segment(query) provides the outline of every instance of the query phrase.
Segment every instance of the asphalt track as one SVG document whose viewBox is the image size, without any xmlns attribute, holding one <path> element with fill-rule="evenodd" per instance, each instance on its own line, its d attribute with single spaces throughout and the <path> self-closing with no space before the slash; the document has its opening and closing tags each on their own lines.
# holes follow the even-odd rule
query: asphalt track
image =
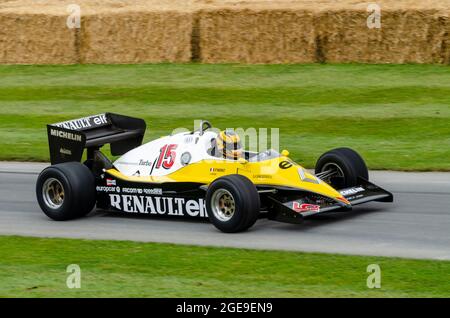
<svg viewBox="0 0 450 318">
<path fill-rule="evenodd" d="M 34 190 L 37 174 L 46 164 L 0 163 L 0 235 L 18 235 L 48 237 L 62 237 L 92 239 L 128 240 L 232 247 L 336 253 L 450 260 L 450 173 L 412 173 L 372 171 L 370 175 L 372 181 L 394 192 L 395 203 L 370 203 L 356 207 L 351 212 L 323 215 L 312 218 L 299 225 L 285 224 L 261 219 L 248 232 L 236 234 L 225 234 L 218 232 L 210 223 L 142 217 L 119 217 L 112 213 L 93 212 L 85 218 L 73 221 L 61 222 L 52 221 L 43 214 L 36 202 Z"/>
</svg>

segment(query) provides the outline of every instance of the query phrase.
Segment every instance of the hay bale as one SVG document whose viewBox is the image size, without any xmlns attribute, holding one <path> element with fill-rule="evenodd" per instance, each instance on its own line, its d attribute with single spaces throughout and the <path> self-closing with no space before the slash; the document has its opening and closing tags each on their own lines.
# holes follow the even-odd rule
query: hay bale
<svg viewBox="0 0 450 318">
<path fill-rule="evenodd" d="M 27 14 L 11 12 L 0 12 L 0 63 L 5 64 L 69 64 L 77 62 L 75 46 L 75 30 L 66 28 L 66 17 L 57 15 L 33 14 Z"/>
<path fill-rule="evenodd" d="M 318 48 L 324 55 L 324 60 L 328 62 L 348 62 L 381 63 L 448 63 L 449 47 L 448 49 L 449 29 L 448 17 L 435 10 L 382 10 L 381 29 L 369 29 L 366 24 L 368 14 L 364 11 L 352 10 L 344 11 L 332 11 L 322 12 L 318 14 L 315 25 Z"/>
<path fill-rule="evenodd" d="M 192 14 L 186 12 L 166 11 L 147 11 L 141 12 L 132 11 L 106 14 L 91 14 L 83 17 L 80 38 L 80 62 L 85 63 L 135 63 L 158 62 L 189 62 L 191 57 L 191 45 Z"/>
<path fill-rule="evenodd" d="M 70 29 L 66 27 L 67 7 L 73 0 L 0 0 L 0 63 L 31 63 L 39 64 L 180 62 L 197 61 L 210 63 L 221 62 L 264 63 L 355 62 L 378 63 L 450 63 L 450 2 L 438 0 L 378 0 L 382 10 L 382 29 L 369 29 L 366 25 L 368 14 L 366 8 L 369 3 L 351 0 L 128 0 L 76 0 L 82 11 L 82 29 Z"/>
<path fill-rule="evenodd" d="M 200 50 L 201 61 L 209 63 L 226 62 L 257 63 L 306 63 L 315 61 L 314 29 L 310 27 L 313 22 L 313 13 L 307 10 L 260 10 L 256 11 L 247 9 L 240 10 L 232 9 L 217 9 L 215 10 L 203 10 L 198 13 L 199 18 Z"/>
<path fill-rule="evenodd" d="M 131 63 L 154 62 L 185 62 L 191 59 L 191 47 L 192 17 L 189 0 L 79 0 L 75 2 L 68 0 L 17 0 L 0 3 L 0 47 L 2 56 L 0 63 L 37 63 L 41 64 L 52 63 L 58 64 L 73 63 Z M 81 29 L 68 29 L 65 23 L 69 15 L 68 5 L 77 3 L 81 9 Z"/>
<path fill-rule="evenodd" d="M 448 10 L 427 9 L 405 9 L 399 8 L 382 10 L 381 29 L 371 29 L 367 27 L 368 13 L 365 6 L 354 7 L 335 10 L 327 2 L 327 7 L 305 9 L 301 7 L 297 8 L 299 2 L 293 2 L 293 8 L 273 9 L 249 9 L 248 4 L 241 9 L 238 5 L 228 9 L 219 8 L 200 11 L 198 15 L 200 19 L 200 43 L 201 61 L 209 63 L 224 62 L 267 63 L 346 62 L 381 63 L 448 63 L 450 51 Z"/>
</svg>

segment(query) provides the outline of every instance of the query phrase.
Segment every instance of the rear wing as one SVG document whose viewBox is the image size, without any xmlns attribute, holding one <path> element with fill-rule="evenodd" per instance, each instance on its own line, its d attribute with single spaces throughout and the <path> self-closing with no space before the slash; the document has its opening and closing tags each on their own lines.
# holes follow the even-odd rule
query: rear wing
<svg viewBox="0 0 450 318">
<path fill-rule="evenodd" d="M 80 161 L 82 157 L 84 149 L 92 150 L 96 150 L 106 144 L 111 144 L 111 155 L 121 155 L 132 149 L 141 145 L 146 128 L 145 120 L 111 113 L 105 113 L 48 125 L 47 127 L 51 164 L 73 161 Z"/>
</svg>

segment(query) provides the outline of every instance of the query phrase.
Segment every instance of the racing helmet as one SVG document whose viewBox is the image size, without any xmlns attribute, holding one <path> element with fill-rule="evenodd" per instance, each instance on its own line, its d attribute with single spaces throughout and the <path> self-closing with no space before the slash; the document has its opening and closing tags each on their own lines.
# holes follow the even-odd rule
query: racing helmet
<svg viewBox="0 0 450 318">
<path fill-rule="evenodd" d="M 217 151 L 223 158 L 232 159 L 237 159 L 241 157 L 243 151 L 241 141 L 239 136 L 232 130 L 227 130 L 221 131 L 218 135 L 216 139 L 216 143 Z"/>
</svg>

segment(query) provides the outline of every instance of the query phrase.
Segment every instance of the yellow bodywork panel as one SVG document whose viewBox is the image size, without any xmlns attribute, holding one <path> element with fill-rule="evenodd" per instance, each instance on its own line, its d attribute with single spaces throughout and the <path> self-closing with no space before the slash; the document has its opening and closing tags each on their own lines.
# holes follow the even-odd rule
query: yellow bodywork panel
<svg viewBox="0 0 450 318">
<path fill-rule="evenodd" d="M 284 156 L 272 159 L 256 162 L 221 160 L 204 160 L 190 164 L 170 174 L 163 176 L 126 176 L 115 169 L 110 169 L 106 172 L 119 179 L 134 182 L 161 183 L 172 182 L 194 182 L 208 185 L 218 178 L 232 174 L 239 174 L 247 177 L 256 185 L 268 185 L 289 187 L 314 192 L 332 198 L 342 198 L 341 194 L 333 188 L 306 171 L 299 165 Z M 301 178 L 299 169 L 303 170 Z"/>
</svg>

